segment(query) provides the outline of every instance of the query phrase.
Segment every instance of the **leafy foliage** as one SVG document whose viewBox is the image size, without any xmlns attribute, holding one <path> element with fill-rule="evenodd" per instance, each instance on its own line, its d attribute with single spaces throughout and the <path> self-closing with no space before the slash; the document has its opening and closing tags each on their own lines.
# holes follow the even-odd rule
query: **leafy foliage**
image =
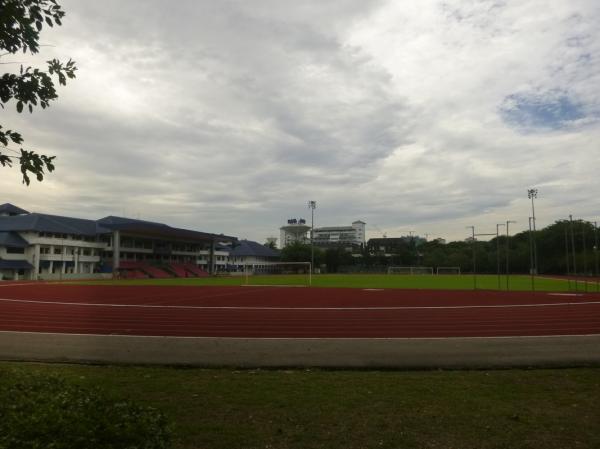
<svg viewBox="0 0 600 449">
<path fill-rule="evenodd" d="M 170 435 L 166 420 L 162 413 L 152 408 L 139 406 L 129 401 L 116 400 L 108 396 L 98 389 L 85 389 L 54 375 L 26 374 L 15 370 L 4 374 L 0 387 L 0 449 L 18 448 L 25 449 L 51 448 L 58 449 L 132 449 L 136 448 L 161 449 L 169 447 Z"/>
<path fill-rule="evenodd" d="M 1 57 L 7 54 L 15 54 L 19 52 L 35 54 L 39 52 L 39 43 L 40 33 L 44 26 L 62 25 L 61 19 L 66 15 L 55 0 L 0 0 L 0 45 Z M 26 108 L 32 114 L 34 107 L 39 106 L 44 109 L 50 106 L 50 102 L 58 97 L 55 86 L 54 77 L 60 85 L 66 85 L 67 79 L 75 78 L 76 65 L 71 59 L 65 65 L 56 59 L 48 61 L 47 72 L 37 68 L 21 66 L 18 73 L 4 73 L 0 78 L 0 105 L 3 109 L 8 102 L 15 101 L 16 111 L 20 113 Z M 42 181 L 46 170 L 51 173 L 55 167 L 53 161 L 56 157 L 39 154 L 36 151 L 10 148 L 10 144 L 22 145 L 23 137 L 15 131 L 5 130 L 0 125 L 0 164 L 4 167 L 11 167 L 14 161 L 18 161 L 24 183 L 30 185 L 30 175 L 34 175 L 38 181 Z"/>
</svg>

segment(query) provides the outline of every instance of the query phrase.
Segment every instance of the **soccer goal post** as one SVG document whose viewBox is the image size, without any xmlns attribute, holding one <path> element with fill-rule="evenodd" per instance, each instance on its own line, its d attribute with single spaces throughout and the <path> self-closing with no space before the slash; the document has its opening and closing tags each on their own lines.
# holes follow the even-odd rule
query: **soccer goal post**
<svg viewBox="0 0 600 449">
<path fill-rule="evenodd" d="M 429 275 L 433 274 L 433 267 L 415 266 L 389 266 L 388 269 L 388 274 L 394 274 L 415 275 Z"/>
<path fill-rule="evenodd" d="M 461 273 L 460 267 L 437 267 L 437 269 L 436 273 L 439 275 L 447 274 L 454 275 L 460 275 Z"/>
<path fill-rule="evenodd" d="M 308 286 L 312 285 L 312 275 L 311 262 L 272 262 L 268 263 L 255 263 L 244 265 L 244 275 L 245 285 L 304 285 Z"/>
</svg>

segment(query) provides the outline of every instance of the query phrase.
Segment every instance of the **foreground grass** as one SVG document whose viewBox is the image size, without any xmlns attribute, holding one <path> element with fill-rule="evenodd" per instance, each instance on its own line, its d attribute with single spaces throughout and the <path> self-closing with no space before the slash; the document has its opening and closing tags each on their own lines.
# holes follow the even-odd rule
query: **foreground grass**
<svg viewBox="0 0 600 449">
<path fill-rule="evenodd" d="M 312 279 L 312 285 L 316 287 L 376 288 L 426 289 L 470 290 L 474 288 L 474 280 L 472 275 L 380 275 L 360 274 L 356 275 L 331 274 L 327 275 L 315 275 Z M 221 277 L 156 279 L 149 279 L 106 281 L 86 282 L 86 284 L 149 285 L 211 285 L 215 286 L 242 285 L 246 282 L 244 276 L 225 276 Z M 249 277 L 249 283 L 256 285 L 306 285 L 308 281 L 307 275 L 272 275 L 268 276 L 259 275 Z M 476 279 L 477 289 L 494 290 L 506 290 L 506 277 L 502 275 L 499 286 L 497 275 L 477 275 Z M 539 291 L 553 291 L 560 292 L 569 290 L 569 283 L 561 279 L 538 278 L 535 281 L 535 289 Z M 509 278 L 509 290 L 516 291 L 531 291 L 531 277 L 515 275 Z M 590 291 L 594 290 L 595 286 L 591 286 Z"/>
<path fill-rule="evenodd" d="M 60 375 L 81 386 L 98 386 L 112 394 L 163 410 L 171 422 L 175 448 L 313 448 L 342 449 L 365 448 L 542 448 L 600 448 L 600 368 L 549 370 L 465 371 L 440 371 L 412 372 L 288 370 L 282 371 L 211 369 L 182 369 L 159 367 L 121 367 L 0 363 L 0 383 L 16 370 Z"/>
</svg>

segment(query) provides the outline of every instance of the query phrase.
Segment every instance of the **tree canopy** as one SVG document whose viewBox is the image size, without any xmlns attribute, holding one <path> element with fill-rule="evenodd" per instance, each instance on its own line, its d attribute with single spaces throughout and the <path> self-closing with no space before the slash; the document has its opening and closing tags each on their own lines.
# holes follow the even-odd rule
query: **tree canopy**
<svg viewBox="0 0 600 449">
<path fill-rule="evenodd" d="M 65 14 L 56 0 L 0 0 L 0 58 L 20 53 L 38 54 L 40 47 L 40 33 L 45 26 L 63 25 L 61 21 Z M 55 85 L 55 79 L 61 85 L 66 85 L 67 79 L 75 78 L 76 65 L 74 61 L 70 60 L 64 64 L 57 59 L 47 60 L 47 70 L 21 65 L 15 73 L 4 73 L 0 78 L 0 105 L 3 109 L 12 101 L 20 114 L 26 108 L 31 114 L 35 107 L 48 108 L 52 100 L 58 98 Z M 0 126 L 0 164 L 4 167 L 10 167 L 16 162 L 20 167 L 23 183 L 30 185 L 30 174 L 39 181 L 43 180 L 46 171 L 53 172 L 55 156 L 48 156 L 22 147 L 24 140 L 20 132 Z M 11 65 L 11 60 L 0 64 Z"/>
</svg>

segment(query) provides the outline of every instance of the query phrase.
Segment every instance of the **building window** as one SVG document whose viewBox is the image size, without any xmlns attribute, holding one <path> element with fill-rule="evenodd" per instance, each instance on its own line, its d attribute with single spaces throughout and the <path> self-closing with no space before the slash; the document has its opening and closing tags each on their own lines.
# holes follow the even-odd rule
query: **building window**
<svg viewBox="0 0 600 449">
<path fill-rule="evenodd" d="M 54 250 L 54 254 L 58 255 L 62 254 L 62 248 L 60 247 L 55 247 Z"/>
</svg>

